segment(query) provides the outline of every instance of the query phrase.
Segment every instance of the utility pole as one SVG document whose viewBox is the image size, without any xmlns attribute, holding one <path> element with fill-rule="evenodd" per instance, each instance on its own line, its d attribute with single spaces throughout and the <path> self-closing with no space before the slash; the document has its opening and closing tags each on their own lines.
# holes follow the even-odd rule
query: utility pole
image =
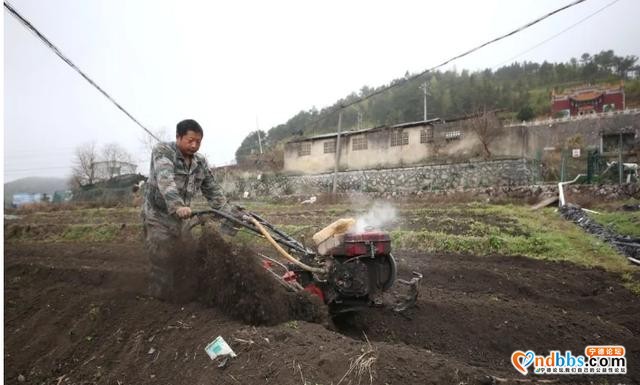
<svg viewBox="0 0 640 385">
<path fill-rule="evenodd" d="M 258 138 L 259 146 L 260 155 L 261 154 L 263 154 L 263 151 L 261 143 L 261 137 L 258 122 L 258 118 L 256 115 L 256 130 Z"/>
<path fill-rule="evenodd" d="M 618 157 L 618 163 L 619 181 L 619 185 L 622 185 L 623 181 L 623 175 L 624 171 L 622 155 L 622 132 L 619 133 L 618 150 L 619 150 Z"/>
<path fill-rule="evenodd" d="M 338 125 L 336 145 L 336 149 L 335 162 L 333 179 L 332 194 L 335 194 L 337 190 L 337 176 L 339 165 L 340 156 L 341 148 L 340 146 L 341 142 L 341 131 L 342 113 L 343 111 L 341 107 L 338 118 Z"/>
<path fill-rule="evenodd" d="M 427 121 L 428 114 L 427 109 L 427 96 L 430 95 L 429 92 L 430 83 L 429 81 L 425 81 L 419 88 L 423 90 L 424 96 L 424 121 Z"/>
<path fill-rule="evenodd" d="M 357 130 L 360 130 L 362 127 L 363 115 L 362 111 L 358 111 L 357 122 Z"/>
</svg>

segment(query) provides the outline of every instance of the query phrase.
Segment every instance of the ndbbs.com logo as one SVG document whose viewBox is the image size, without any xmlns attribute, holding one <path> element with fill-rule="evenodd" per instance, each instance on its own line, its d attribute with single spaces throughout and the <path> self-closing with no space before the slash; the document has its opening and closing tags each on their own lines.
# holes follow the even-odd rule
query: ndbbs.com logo
<svg viewBox="0 0 640 385">
<path fill-rule="evenodd" d="M 511 362 L 514 368 L 519 372 L 524 375 L 531 373 L 540 374 L 626 374 L 626 370 L 627 364 L 625 354 L 626 352 L 624 346 L 615 345 L 611 346 L 588 346 L 585 348 L 584 355 L 575 355 L 569 350 L 564 352 L 558 351 L 550 351 L 548 355 L 538 355 L 532 350 L 525 351 L 519 350 L 514 351 L 511 356 Z"/>
</svg>

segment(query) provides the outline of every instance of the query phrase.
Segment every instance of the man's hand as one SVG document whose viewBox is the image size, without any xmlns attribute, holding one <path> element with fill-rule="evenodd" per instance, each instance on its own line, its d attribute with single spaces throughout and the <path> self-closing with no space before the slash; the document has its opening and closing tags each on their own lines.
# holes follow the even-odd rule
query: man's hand
<svg viewBox="0 0 640 385">
<path fill-rule="evenodd" d="M 179 218 L 184 219 L 188 218 L 191 216 L 192 212 L 190 208 L 191 207 L 181 207 L 176 210 L 176 214 Z"/>
</svg>

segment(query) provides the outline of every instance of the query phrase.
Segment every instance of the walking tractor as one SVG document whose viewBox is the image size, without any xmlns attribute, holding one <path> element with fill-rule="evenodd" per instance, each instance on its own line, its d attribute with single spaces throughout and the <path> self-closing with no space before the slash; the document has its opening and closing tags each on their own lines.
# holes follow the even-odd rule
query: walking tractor
<svg viewBox="0 0 640 385">
<path fill-rule="evenodd" d="M 391 306 L 394 311 L 401 312 L 416 304 L 421 274 L 414 271 L 412 280 L 397 279 L 397 268 L 395 259 L 391 253 L 391 241 L 387 232 L 370 228 L 355 232 L 356 221 L 351 218 L 340 219 L 313 235 L 315 250 L 310 249 L 297 240 L 278 229 L 255 213 L 236 206 L 231 211 L 213 210 L 194 212 L 200 224 L 206 217 L 221 220 L 221 229 L 228 234 L 234 234 L 240 229 L 247 229 L 252 233 L 267 240 L 278 252 L 282 258 L 275 258 L 262 254 L 258 254 L 267 273 L 289 290 L 294 291 L 306 291 L 321 298 L 333 314 L 356 311 L 372 306 Z M 408 287 L 406 292 L 391 303 L 385 303 L 383 294 L 393 288 L 395 281 Z"/>
</svg>

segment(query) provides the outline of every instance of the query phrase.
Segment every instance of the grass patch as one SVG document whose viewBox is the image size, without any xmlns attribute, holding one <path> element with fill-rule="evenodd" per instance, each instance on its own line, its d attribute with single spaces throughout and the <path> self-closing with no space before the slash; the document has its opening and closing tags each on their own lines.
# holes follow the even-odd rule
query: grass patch
<svg viewBox="0 0 640 385">
<path fill-rule="evenodd" d="M 614 212 L 601 212 L 601 214 L 589 214 L 589 217 L 598 223 L 604 226 L 610 230 L 619 234 L 633 237 L 640 238 L 640 211 L 631 212 L 627 211 L 618 211 Z"/>
<path fill-rule="evenodd" d="M 399 230 L 390 232 L 394 249 L 409 249 L 431 251 L 443 251 L 484 255 L 496 254 L 507 255 L 521 255 L 537 259 L 553 261 L 565 261 L 588 267 L 601 267 L 609 271 L 620 273 L 630 272 L 632 268 L 624 257 L 607 244 L 584 232 L 577 226 L 563 219 L 552 209 L 532 211 L 525 207 L 509 205 L 502 206 L 478 204 L 469 204 L 462 208 L 463 212 L 473 215 L 474 219 L 471 225 L 472 231 L 467 234 L 451 234 L 433 229 L 414 231 Z M 517 235 L 492 224 L 496 222 L 513 223 L 512 226 L 522 230 L 522 235 Z M 462 215 L 459 219 L 461 227 L 465 219 Z M 437 210 L 429 210 L 431 214 L 437 214 Z"/>
<path fill-rule="evenodd" d="M 71 225 L 67 227 L 60 236 L 60 240 L 67 241 L 77 241 L 100 242 L 112 241 L 116 239 L 120 230 L 120 226 L 112 224 L 104 224 L 96 226 L 86 225 Z"/>
<path fill-rule="evenodd" d="M 622 277 L 623 285 L 629 290 L 636 295 L 640 296 L 640 282 L 634 278 L 633 274 L 629 272 L 625 273 L 623 273 L 621 277 Z"/>
</svg>

